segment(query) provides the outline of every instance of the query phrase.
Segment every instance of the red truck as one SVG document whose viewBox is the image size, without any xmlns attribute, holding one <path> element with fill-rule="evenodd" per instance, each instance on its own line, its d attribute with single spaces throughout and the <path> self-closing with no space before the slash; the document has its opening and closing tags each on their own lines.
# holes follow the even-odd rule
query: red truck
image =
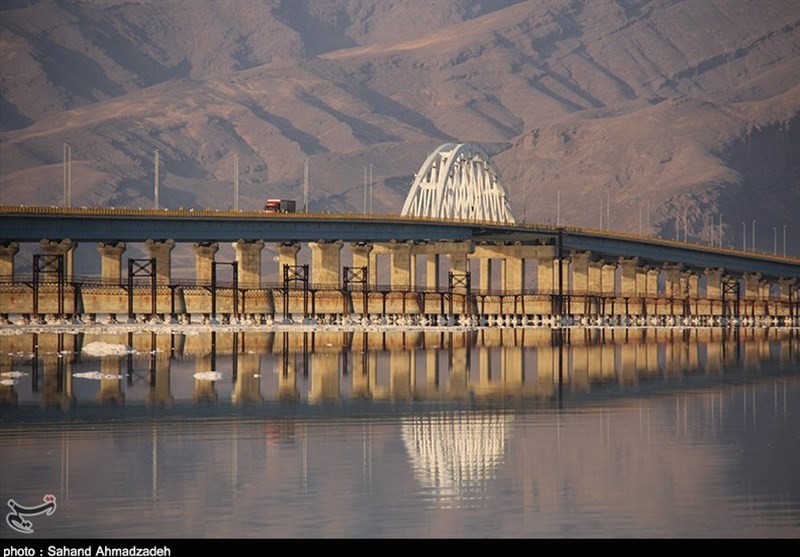
<svg viewBox="0 0 800 557">
<path fill-rule="evenodd" d="M 268 199 L 265 204 L 263 209 L 265 212 L 276 213 L 292 213 L 296 212 L 296 203 L 294 200 L 274 199 Z"/>
</svg>

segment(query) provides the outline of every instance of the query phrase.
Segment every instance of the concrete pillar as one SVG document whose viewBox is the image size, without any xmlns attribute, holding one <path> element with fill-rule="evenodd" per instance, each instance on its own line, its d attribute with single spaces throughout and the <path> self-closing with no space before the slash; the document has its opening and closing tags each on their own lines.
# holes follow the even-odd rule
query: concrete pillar
<svg viewBox="0 0 800 557">
<path fill-rule="evenodd" d="M 97 249 L 101 256 L 101 278 L 104 284 L 120 284 L 122 279 L 121 266 L 121 258 L 126 248 L 125 242 L 118 241 L 116 242 L 98 242 Z"/>
<path fill-rule="evenodd" d="M 387 245 L 391 252 L 391 261 L 390 284 L 393 289 L 404 290 L 411 288 L 411 253 L 412 243 L 400 242 L 393 241 Z"/>
<path fill-rule="evenodd" d="M 427 255 L 426 268 L 426 287 L 429 289 L 433 289 L 438 290 L 440 285 L 439 281 L 440 271 L 440 258 L 439 254 L 428 253 Z"/>
<path fill-rule="evenodd" d="M 368 242 L 358 242 L 349 244 L 352 254 L 352 264 L 353 268 L 364 267 L 370 268 L 370 254 L 373 249 L 373 244 Z M 368 273 L 369 275 L 369 268 Z"/>
<path fill-rule="evenodd" d="M 174 240 L 170 239 L 162 240 L 147 239 L 144 243 L 150 258 L 156 259 L 156 280 L 157 284 L 169 284 L 171 281 L 171 253 L 174 248 L 175 244 Z"/>
<path fill-rule="evenodd" d="M 686 275 L 687 286 L 687 290 L 689 298 L 696 299 L 700 298 L 699 285 L 699 275 L 693 272 L 687 272 Z"/>
<path fill-rule="evenodd" d="M 541 293 L 552 293 L 554 289 L 553 268 L 554 259 L 550 256 L 544 257 L 537 257 L 537 291 Z"/>
<path fill-rule="evenodd" d="M 19 250 L 18 243 L 13 241 L 0 242 L 0 280 L 10 280 L 14 273 L 14 259 Z"/>
<path fill-rule="evenodd" d="M 486 292 L 492 289 L 492 270 L 493 264 L 491 258 L 479 258 L 479 290 Z"/>
<path fill-rule="evenodd" d="M 368 284 L 372 289 L 377 287 L 378 266 L 377 261 L 377 254 L 373 251 L 369 254 L 368 277 Z"/>
<path fill-rule="evenodd" d="M 237 262 L 239 286 L 243 288 L 259 288 L 261 284 L 261 277 L 262 265 L 261 252 L 264 246 L 264 240 L 244 240 L 240 239 L 232 244 L 234 251 L 234 258 Z"/>
<path fill-rule="evenodd" d="M 759 291 L 760 298 L 758 299 L 766 301 L 770 299 L 770 296 L 772 284 L 771 282 L 762 279 L 760 282 L 760 293 Z"/>
<path fill-rule="evenodd" d="M 660 275 L 661 270 L 657 268 L 650 268 L 647 272 L 647 277 L 646 281 L 647 283 L 646 289 L 647 295 L 649 297 L 655 298 L 659 296 L 658 280 Z"/>
<path fill-rule="evenodd" d="M 466 273 L 469 269 L 468 259 L 466 253 L 448 253 L 449 265 L 450 271 L 458 273 Z"/>
<path fill-rule="evenodd" d="M 561 278 L 563 293 L 569 293 L 569 287 L 570 283 L 569 279 L 569 275 L 571 260 L 568 258 L 563 258 L 560 260 Z M 554 272 L 554 289 L 557 293 L 559 289 L 559 282 L 558 265 Z"/>
<path fill-rule="evenodd" d="M 582 295 L 588 293 L 589 289 L 589 263 L 592 252 L 576 252 L 574 251 L 569 254 L 572 261 L 572 276 L 573 274 L 572 291 L 573 294 Z"/>
<path fill-rule="evenodd" d="M 616 295 L 616 271 L 617 265 L 613 263 L 609 263 L 605 262 L 602 266 L 601 285 L 601 290 L 604 296 L 612 296 Z"/>
<path fill-rule="evenodd" d="M 628 258 L 620 257 L 618 261 L 620 268 L 620 293 L 622 297 L 637 297 L 637 274 L 638 258 Z"/>
<path fill-rule="evenodd" d="M 759 300 L 760 290 L 760 285 L 762 277 L 761 273 L 744 273 L 743 277 L 745 285 L 745 290 L 744 299 L 749 300 Z"/>
<path fill-rule="evenodd" d="M 215 255 L 219 248 L 218 242 L 199 242 L 194 244 L 194 248 L 196 256 L 196 274 L 195 278 L 198 284 L 203 284 L 208 285 L 211 283 L 212 271 Z"/>
<path fill-rule="evenodd" d="M 681 281 L 681 276 L 682 264 L 664 264 L 663 267 L 666 273 L 666 280 L 665 293 L 667 298 L 682 298 Z"/>
<path fill-rule="evenodd" d="M 308 243 L 312 253 L 311 274 L 311 283 L 318 285 L 329 285 L 338 288 L 340 285 L 340 254 L 343 243 L 341 240 L 332 241 L 322 240 Z"/>
<path fill-rule="evenodd" d="M 707 278 L 706 297 L 711 300 L 721 300 L 721 292 L 722 276 L 724 272 L 724 269 L 718 268 L 706 268 L 704 272 L 705 272 Z"/>
<path fill-rule="evenodd" d="M 524 286 L 525 260 L 521 257 L 510 256 L 505 259 L 505 267 L 503 288 L 505 292 L 514 294 L 522 292 Z"/>
<path fill-rule="evenodd" d="M 593 294 L 600 294 L 602 291 L 602 269 L 604 265 L 604 261 L 590 261 L 588 265 L 588 291 Z"/>
<path fill-rule="evenodd" d="M 78 244 L 69 239 L 55 240 L 41 239 L 40 246 L 45 255 L 56 255 L 60 254 L 64 256 L 64 277 L 67 282 L 71 281 L 74 273 L 74 252 Z"/>
<path fill-rule="evenodd" d="M 640 297 L 645 297 L 649 294 L 647 286 L 647 279 L 650 268 L 649 266 L 637 266 L 635 273 L 636 273 L 635 280 L 636 295 Z"/>
<path fill-rule="evenodd" d="M 300 244 L 292 242 L 282 242 L 276 244 L 276 250 L 278 254 L 278 283 L 283 285 L 284 277 L 284 266 L 288 266 L 292 267 L 297 265 L 297 254 L 300 249 Z"/>
<path fill-rule="evenodd" d="M 372 253 L 372 244 L 369 242 L 352 242 L 350 245 L 350 250 L 353 254 L 353 267 L 367 267 L 367 284 L 370 285 L 374 284 L 371 278 L 374 271 L 372 260 L 369 255 Z"/>
<path fill-rule="evenodd" d="M 797 279 L 791 278 L 793 279 L 779 278 L 780 300 L 787 302 L 790 301 L 794 302 L 798 301 L 800 294 L 797 289 Z"/>
</svg>

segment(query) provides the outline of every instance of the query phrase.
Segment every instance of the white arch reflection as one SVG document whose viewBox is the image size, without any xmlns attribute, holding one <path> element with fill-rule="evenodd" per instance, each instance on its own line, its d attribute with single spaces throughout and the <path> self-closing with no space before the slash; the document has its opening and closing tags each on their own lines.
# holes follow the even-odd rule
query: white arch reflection
<svg viewBox="0 0 800 557">
<path fill-rule="evenodd" d="M 423 489 L 429 491 L 440 507 L 462 507 L 479 506 L 484 498 L 489 483 L 494 480 L 496 470 L 504 460 L 506 443 L 513 417 L 501 414 L 463 413 L 458 413 L 404 418 L 402 425 L 402 436 L 415 477 Z"/>
</svg>

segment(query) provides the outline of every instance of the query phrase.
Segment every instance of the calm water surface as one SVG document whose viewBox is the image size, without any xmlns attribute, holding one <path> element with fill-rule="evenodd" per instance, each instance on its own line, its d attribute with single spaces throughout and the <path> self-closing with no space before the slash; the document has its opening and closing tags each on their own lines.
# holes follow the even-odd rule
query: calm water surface
<svg viewBox="0 0 800 557">
<path fill-rule="evenodd" d="M 781 330 L 601 330 L 498 329 L 474 332 L 211 332 L 87 334 L 0 334 L 0 449 L 0 500 L 36 507 L 47 493 L 57 497 L 56 512 L 31 518 L 34 532 L 26 537 L 0 522 L 0 538 L 185 538 L 254 537 L 328 538 L 711 537 L 800 538 L 800 332 Z"/>
</svg>

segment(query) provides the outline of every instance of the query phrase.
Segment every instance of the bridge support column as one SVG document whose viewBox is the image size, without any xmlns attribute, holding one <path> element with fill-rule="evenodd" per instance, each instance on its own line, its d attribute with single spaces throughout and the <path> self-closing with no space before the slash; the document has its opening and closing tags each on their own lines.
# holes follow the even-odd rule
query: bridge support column
<svg viewBox="0 0 800 557">
<path fill-rule="evenodd" d="M 434 290 L 438 290 L 440 286 L 439 275 L 440 277 L 440 258 L 439 254 L 428 253 L 426 261 L 426 288 Z"/>
<path fill-rule="evenodd" d="M 554 289 L 553 271 L 554 263 L 554 258 L 551 256 L 545 256 L 543 257 L 536 257 L 537 261 L 537 292 L 545 294 L 551 294 Z"/>
<path fill-rule="evenodd" d="M 218 242 L 199 242 L 194 244 L 194 248 L 196 256 L 196 280 L 198 284 L 207 285 L 211 285 L 212 271 L 215 255 L 219 248 Z"/>
<path fill-rule="evenodd" d="M 311 276 L 311 283 L 318 285 L 326 285 L 339 288 L 340 284 L 341 265 L 340 264 L 340 255 L 343 244 L 341 240 L 330 241 L 324 240 L 308 243 L 312 253 Z"/>
<path fill-rule="evenodd" d="M 658 300 L 661 296 L 659 290 L 659 278 L 661 271 L 659 268 L 651 267 L 646 272 L 646 295 L 648 299 L 647 306 L 647 311 L 648 315 L 658 315 Z"/>
<path fill-rule="evenodd" d="M 768 280 L 762 279 L 759 283 L 759 299 L 762 303 L 758 304 L 754 311 L 755 315 L 759 315 L 762 316 L 771 314 L 769 307 L 770 296 L 772 284 Z"/>
<path fill-rule="evenodd" d="M 513 294 L 517 294 L 522 292 L 524 284 L 525 264 L 525 260 L 521 257 L 509 256 L 504 259 L 504 280 L 503 289 L 505 293 Z"/>
<path fill-rule="evenodd" d="M 798 305 L 798 299 L 800 296 L 797 286 L 797 279 L 793 279 L 779 278 L 779 298 L 781 302 L 781 307 L 780 314 L 787 317 L 794 318 L 798 318 L 798 313 L 797 309 Z M 789 323 L 787 320 L 783 323 Z"/>
<path fill-rule="evenodd" d="M 745 287 L 745 292 L 744 299 L 750 301 L 755 301 L 759 300 L 760 289 L 760 285 L 762 277 L 761 273 L 744 273 L 743 276 Z"/>
<path fill-rule="evenodd" d="M 601 287 L 602 294 L 606 297 L 612 297 L 616 295 L 616 273 L 617 265 L 613 263 L 604 262 L 602 266 Z"/>
<path fill-rule="evenodd" d="M 561 278 L 560 276 L 562 290 L 564 294 L 568 294 L 570 290 L 569 286 L 570 282 L 569 277 L 571 260 L 568 256 L 560 260 L 560 264 Z M 559 289 L 559 280 L 558 267 L 557 267 L 554 274 L 554 289 L 557 293 Z M 524 284 L 524 276 L 523 278 L 523 286 Z"/>
<path fill-rule="evenodd" d="M 156 280 L 157 284 L 170 284 L 171 280 L 171 253 L 174 248 L 175 244 L 174 240 L 170 239 L 162 240 L 147 239 L 145 245 L 150 257 L 156 260 Z"/>
<path fill-rule="evenodd" d="M 628 258 L 620 257 L 618 261 L 621 270 L 620 279 L 620 293 L 622 297 L 632 298 L 637 296 L 637 272 L 638 258 Z"/>
<path fill-rule="evenodd" d="M 654 267 L 647 270 L 647 286 L 646 291 L 648 296 L 654 298 L 658 298 L 660 293 L 658 281 L 661 271 L 660 269 Z"/>
<path fill-rule="evenodd" d="M 762 277 L 761 273 L 743 273 L 743 278 L 745 290 L 743 298 L 744 306 L 741 310 L 741 315 L 755 317 L 756 315 L 757 302 L 760 300 Z"/>
<path fill-rule="evenodd" d="M 587 294 L 589 287 L 588 277 L 589 271 L 589 261 L 591 256 L 591 252 L 576 252 L 574 251 L 569 254 L 572 261 L 573 282 L 572 285 L 572 293 L 578 295 L 583 295 Z"/>
<path fill-rule="evenodd" d="M 373 244 L 368 242 L 355 242 L 349 244 L 352 254 L 352 265 L 354 268 L 363 267 L 371 267 L 370 255 L 373 249 Z"/>
<path fill-rule="evenodd" d="M 232 244 L 235 254 L 234 258 L 237 263 L 238 283 L 240 287 L 249 289 L 260 288 L 261 284 L 262 261 L 261 254 L 264 244 L 264 240 L 244 240 L 240 239 Z"/>
<path fill-rule="evenodd" d="M 704 272 L 706 276 L 706 292 L 705 297 L 708 301 L 708 315 L 713 317 L 722 315 L 722 277 L 724 273 L 724 269 L 720 268 L 705 268 Z"/>
<path fill-rule="evenodd" d="M 492 279 L 493 259 L 486 257 L 479 258 L 479 290 L 486 293 L 492 289 Z"/>
<path fill-rule="evenodd" d="M 604 261 L 601 270 L 601 293 L 604 299 L 606 315 L 614 315 L 620 312 L 618 307 L 616 307 L 616 299 L 617 291 L 616 278 L 617 264 Z"/>
<path fill-rule="evenodd" d="M 667 263 L 663 266 L 666 274 L 665 291 L 666 298 L 670 300 L 669 314 L 674 314 L 675 311 L 674 300 L 679 300 L 682 298 L 681 281 L 682 264 L 671 264 Z"/>
<path fill-rule="evenodd" d="M 126 248 L 125 242 L 119 241 L 115 242 L 98 242 L 97 249 L 101 256 L 101 279 L 104 284 L 120 285 L 122 280 L 121 267 L 121 258 Z"/>
<path fill-rule="evenodd" d="M 466 273 L 469 269 L 468 254 L 474 251 L 471 241 L 461 241 L 459 242 L 447 242 L 443 247 L 443 253 L 447 253 L 449 261 L 450 271 L 458 273 Z"/>
<path fill-rule="evenodd" d="M 11 281 L 14 273 L 14 260 L 15 256 L 19 251 L 19 246 L 17 242 L 11 241 L 0 242 L 0 281 L 6 280 Z"/>
<path fill-rule="evenodd" d="M 282 285 L 284 276 L 284 266 L 297 266 L 297 254 L 301 247 L 299 243 L 289 242 L 276 243 L 276 250 L 278 254 L 278 282 Z"/>
<path fill-rule="evenodd" d="M 411 286 L 411 252 L 412 244 L 410 243 L 392 241 L 388 246 L 391 253 L 390 285 L 393 289 L 402 290 L 408 290 Z"/>
<path fill-rule="evenodd" d="M 590 261 L 588 268 L 588 283 L 589 291 L 593 294 L 602 294 L 602 268 L 605 262 L 601 261 Z"/>
<path fill-rule="evenodd" d="M 644 266 L 637 266 L 635 273 L 636 273 L 635 280 L 636 295 L 641 298 L 645 298 L 649 293 L 647 287 L 647 278 L 650 267 L 646 265 Z"/>
<path fill-rule="evenodd" d="M 377 259 L 378 254 L 374 250 L 369 254 L 368 277 L 368 283 L 370 287 L 374 289 L 377 288 L 378 280 L 378 257 Z"/>
<path fill-rule="evenodd" d="M 71 239 L 55 240 L 41 239 L 40 246 L 43 252 L 47 255 L 64 255 L 64 277 L 66 282 L 70 282 L 73 278 L 74 264 L 74 252 L 78 245 L 77 242 L 73 242 Z"/>
<path fill-rule="evenodd" d="M 706 268 L 704 271 L 707 280 L 706 285 L 706 298 L 710 300 L 721 300 L 721 293 L 722 277 L 724 273 L 724 269 L 718 268 Z"/>
</svg>

